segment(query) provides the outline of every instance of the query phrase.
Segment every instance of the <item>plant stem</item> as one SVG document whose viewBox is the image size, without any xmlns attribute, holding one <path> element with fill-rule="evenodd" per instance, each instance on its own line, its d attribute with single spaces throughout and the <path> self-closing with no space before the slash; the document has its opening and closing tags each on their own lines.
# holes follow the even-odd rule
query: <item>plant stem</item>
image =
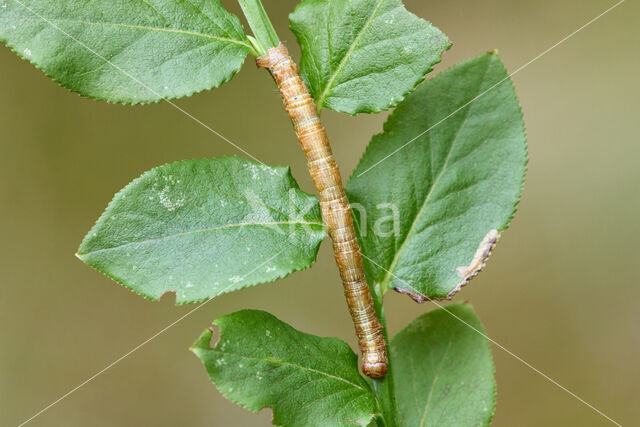
<svg viewBox="0 0 640 427">
<path fill-rule="evenodd" d="M 386 374 L 387 368 L 386 346 L 381 325 L 377 317 L 373 299 L 364 272 L 361 253 L 357 240 L 349 203 L 346 197 L 339 170 L 332 153 L 326 132 L 320 120 L 316 106 L 305 84 L 299 74 L 297 66 L 289 55 L 285 46 L 281 43 L 256 60 L 259 67 L 266 68 L 271 72 L 279 88 L 287 112 L 293 123 L 297 135 L 307 159 L 309 171 L 319 195 L 321 211 L 333 243 L 334 255 L 343 283 L 345 295 L 355 328 L 363 361 L 362 369 L 364 374 L 372 378 L 381 378 Z"/>
<path fill-rule="evenodd" d="M 257 55 L 255 56 L 261 56 L 266 54 L 268 49 L 276 46 L 280 43 L 279 38 L 260 0 L 237 0 L 244 14 L 253 33 L 253 37 L 249 36 L 249 39 L 252 43 Z"/>
<path fill-rule="evenodd" d="M 399 425 L 399 412 L 397 406 L 395 391 L 395 385 L 392 361 L 387 347 L 387 373 L 385 377 L 380 379 L 373 379 L 373 384 L 374 392 L 381 408 L 382 412 L 382 421 L 385 427 L 395 427 Z M 385 343 L 389 343 L 386 321 L 386 317 L 383 305 L 383 296 L 377 287 L 373 295 L 376 312 L 382 326 Z"/>
<path fill-rule="evenodd" d="M 348 305 L 355 327 L 363 360 L 363 372 L 372 379 L 374 391 L 382 412 L 380 421 L 387 427 L 398 427 L 398 413 L 392 368 L 387 349 L 388 337 L 383 302 L 383 293 L 377 289 L 374 297 L 367 283 L 349 205 L 346 197 L 339 170 L 333 156 L 326 132 L 320 120 L 316 106 L 305 84 L 299 75 L 298 68 L 279 39 L 260 0 L 238 0 L 254 36 L 249 38 L 259 56 L 256 61 L 259 67 L 267 68 L 275 79 L 303 150 L 307 158 L 309 171 L 320 197 L 321 210 L 334 244 L 334 255 L 342 278 Z"/>
</svg>

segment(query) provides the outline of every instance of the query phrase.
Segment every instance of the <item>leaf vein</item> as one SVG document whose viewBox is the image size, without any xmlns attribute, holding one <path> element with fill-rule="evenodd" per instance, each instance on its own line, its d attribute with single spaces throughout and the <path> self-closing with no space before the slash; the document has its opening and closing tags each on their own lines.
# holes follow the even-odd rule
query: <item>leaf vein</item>
<svg viewBox="0 0 640 427">
<path fill-rule="evenodd" d="M 474 101 L 466 111 L 466 115 L 457 132 L 449 148 L 447 155 L 444 160 L 442 168 L 431 185 L 423 203 L 403 241 L 399 249 L 395 254 L 391 264 L 382 282 L 382 288 L 386 290 L 391 280 L 393 272 L 402 252 L 410 238 L 413 235 L 415 228 L 419 222 L 419 218 L 427 207 L 434 190 L 447 169 L 447 164 L 456 144 L 459 139 L 460 131 L 465 125 L 471 114 L 472 108 L 478 104 Z M 477 90 L 480 90 L 485 83 L 490 65 L 488 64 Z"/>
<path fill-rule="evenodd" d="M 366 389 L 361 386 L 341 377 L 333 375 L 329 373 L 318 370 L 313 368 L 307 367 L 290 362 L 282 360 L 263 357 L 258 357 L 242 355 L 241 354 L 225 352 L 220 350 L 211 350 L 217 353 L 229 355 L 249 360 L 257 360 L 275 364 L 278 364 L 282 366 L 289 366 L 295 368 L 312 372 L 316 374 L 323 375 L 329 378 L 346 383 L 369 394 L 373 396 L 372 392 Z"/>
<path fill-rule="evenodd" d="M 106 27 L 117 27 L 137 30 L 162 32 L 179 34 L 206 38 L 218 41 L 237 44 L 245 47 L 250 48 L 248 44 L 242 41 L 235 39 L 222 37 L 193 31 L 170 28 L 118 23 L 112 22 L 104 22 L 81 20 L 54 18 L 49 18 L 48 20 L 55 23 L 67 23 L 72 24 L 95 25 Z"/>
<path fill-rule="evenodd" d="M 280 222 L 246 223 L 241 223 L 227 224 L 219 226 L 207 228 L 176 233 L 175 234 L 156 237 L 139 241 L 130 242 L 120 245 L 79 254 L 77 255 L 82 256 L 99 253 L 112 250 L 120 249 L 124 247 L 132 245 L 145 244 L 151 242 L 193 234 L 210 232 L 228 228 L 241 227 L 245 226 L 250 227 L 254 226 L 261 227 L 266 227 L 282 225 L 305 225 L 322 227 L 324 230 L 324 224 L 313 222 L 301 222 L 303 221 L 296 222 L 282 221 Z"/>
<path fill-rule="evenodd" d="M 317 102 L 318 110 L 321 110 L 328 93 L 334 81 L 344 66 L 355 50 L 358 43 L 365 33 L 366 31 L 373 21 L 381 5 L 384 0 L 379 0 L 367 21 L 354 40 L 350 48 L 347 52 L 334 72 L 333 72 Z"/>
</svg>

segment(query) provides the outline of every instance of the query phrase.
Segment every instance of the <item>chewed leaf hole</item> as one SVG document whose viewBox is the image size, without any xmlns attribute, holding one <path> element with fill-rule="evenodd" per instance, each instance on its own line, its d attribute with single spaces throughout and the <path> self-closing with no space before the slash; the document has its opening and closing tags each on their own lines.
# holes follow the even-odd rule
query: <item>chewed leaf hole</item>
<svg viewBox="0 0 640 427">
<path fill-rule="evenodd" d="M 209 343 L 209 348 L 211 349 L 215 349 L 219 343 L 221 338 L 221 331 L 219 327 L 214 325 L 207 328 L 212 334 Z"/>
<path fill-rule="evenodd" d="M 163 303 L 165 299 L 170 299 L 174 304 L 178 295 L 176 290 L 167 290 L 162 293 L 158 299 L 158 301 L 163 301 Z"/>
<path fill-rule="evenodd" d="M 130 183 L 115 196 L 78 249 L 80 259 L 133 291 L 154 301 L 162 298 L 167 293 L 174 293 L 175 304 L 200 303 L 225 293 L 272 281 L 311 266 L 324 235 L 324 227 L 317 198 L 301 191 L 287 168 L 268 166 L 234 156 L 178 161 L 151 169 Z M 271 251 L 275 247 L 282 249 L 279 254 Z"/>
<path fill-rule="evenodd" d="M 242 310 L 217 319 L 200 335 L 194 346 L 196 355 L 203 363 L 211 379 L 222 395 L 255 413 L 261 412 L 265 418 L 270 418 L 266 408 L 272 407 L 274 425 L 328 425 L 345 426 L 347 418 L 361 421 L 363 425 L 368 425 L 376 415 L 377 405 L 374 395 L 368 384 L 357 370 L 357 356 L 347 343 L 336 338 L 324 338 L 301 332 L 266 312 L 254 310 Z M 343 393 L 350 397 L 345 401 Z"/>
<path fill-rule="evenodd" d="M 273 423 L 274 417 L 273 408 L 270 406 L 264 406 L 264 407 L 260 409 L 259 413 L 260 415 L 264 415 L 266 419 L 270 419 L 271 424 L 275 424 Z"/>
</svg>

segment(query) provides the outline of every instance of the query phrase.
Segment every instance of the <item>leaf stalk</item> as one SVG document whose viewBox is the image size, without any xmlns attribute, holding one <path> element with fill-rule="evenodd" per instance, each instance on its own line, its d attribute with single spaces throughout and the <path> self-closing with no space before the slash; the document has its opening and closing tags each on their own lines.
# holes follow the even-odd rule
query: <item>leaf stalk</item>
<svg viewBox="0 0 640 427">
<path fill-rule="evenodd" d="M 395 382 L 393 373 L 392 358 L 387 350 L 387 373 L 384 378 L 374 379 L 372 381 L 374 393 L 382 412 L 381 416 L 378 420 L 379 425 L 386 427 L 395 427 L 399 426 L 399 413 L 397 405 L 395 389 Z M 380 289 L 376 286 L 376 290 L 373 294 L 373 299 L 375 306 L 377 316 L 381 324 L 383 336 L 386 343 L 389 343 L 386 320 L 383 304 L 383 293 L 377 291 Z"/>
<path fill-rule="evenodd" d="M 248 36 L 255 52 L 252 52 L 256 57 L 265 55 L 268 49 L 279 45 L 280 41 L 278 36 L 260 0 L 237 0 L 244 14 L 253 33 L 253 36 Z"/>
</svg>

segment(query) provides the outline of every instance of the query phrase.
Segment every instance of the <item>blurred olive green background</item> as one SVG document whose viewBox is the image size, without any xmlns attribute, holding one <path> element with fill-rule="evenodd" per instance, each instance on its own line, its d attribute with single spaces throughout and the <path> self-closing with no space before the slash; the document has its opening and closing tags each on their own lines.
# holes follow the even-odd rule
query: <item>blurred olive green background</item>
<svg viewBox="0 0 640 427">
<path fill-rule="evenodd" d="M 491 337 L 622 424 L 640 426 L 640 340 L 637 271 L 640 261 L 640 183 L 638 123 L 640 12 L 638 2 L 628 1 L 514 76 L 528 131 L 530 159 L 527 181 L 517 216 L 498 246 L 485 272 L 455 299 L 471 300 Z M 78 244 L 116 191 L 147 169 L 176 160 L 241 153 L 166 103 L 148 106 L 126 107 L 87 100 L 65 90 L 4 47 L 0 50 L 0 426 L 16 426 L 192 309 L 174 306 L 169 297 L 159 303 L 149 303 L 94 271 L 73 257 Z M 217 298 L 29 423 L 34 426 L 268 426 L 272 415 L 266 409 L 256 416 L 221 398 L 188 347 L 212 319 L 242 308 L 263 308 L 304 331 L 325 336 L 339 336 L 354 345 L 354 335 L 327 240 L 313 269 L 292 275 L 285 280 Z M 441 28 L 455 43 L 435 72 L 496 47 L 512 72 L 614 4 L 610 1 L 407 0 L 407 8 Z M 178 105 L 268 164 L 289 165 L 304 189 L 313 191 L 302 154 L 269 75 L 256 69 L 250 57 L 236 78 L 219 89 L 178 101 Z M 499 397 L 494 426 L 608 426 L 607 420 L 494 345 Z M 373 133 L 379 133 L 386 115 L 353 117 L 327 112 L 323 116 L 344 176 L 349 176 Z M 391 333 L 434 306 L 414 304 L 409 298 L 393 294 L 386 299 Z M 264 1 L 281 37 L 299 55 L 286 20 L 296 1 Z M 238 11 L 235 1 L 225 1 L 230 10 Z"/>
</svg>

